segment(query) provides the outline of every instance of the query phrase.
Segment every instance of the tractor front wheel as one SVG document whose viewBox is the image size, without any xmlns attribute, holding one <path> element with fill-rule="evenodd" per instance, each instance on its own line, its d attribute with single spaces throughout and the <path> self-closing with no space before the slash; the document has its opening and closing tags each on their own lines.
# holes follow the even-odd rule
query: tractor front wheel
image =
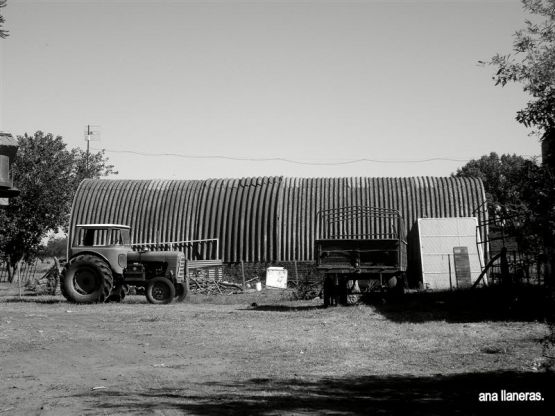
<svg viewBox="0 0 555 416">
<path fill-rule="evenodd" d="M 179 283 L 175 286 L 176 296 L 176 301 L 179 302 L 183 302 L 187 297 L 189 293 L 189 289 L 188 282 L 183 282 L 185 283 Z"/>
<path fill-rule="evenodd" d="M 168 279 L 164 277 L 156 277 L 148 281 L 145 292 L 148 302 L 154 304 L 167 304 L 171 303 L 176 295 L 176 290 L 172 282 Z"/>
</svg>

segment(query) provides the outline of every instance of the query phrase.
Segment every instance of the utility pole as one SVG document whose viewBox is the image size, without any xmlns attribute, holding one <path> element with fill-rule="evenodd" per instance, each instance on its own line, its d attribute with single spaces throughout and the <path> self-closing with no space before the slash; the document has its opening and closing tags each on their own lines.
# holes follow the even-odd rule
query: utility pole
<svg viewBox="0 0 555 416">
<path fill-rule="evenodd" d="M 86 177 L 88 177 L 88 170 L 89 152 L 90 140 L 91 132 L 90 125 L 87 125 L 86 138 L 87 145 L 86 154 L 86 170 L 85 168 Z"/>
<path fill-rule="evenodd" d="M 100 131 L 99 126 L 87 125 L 85 131 L 85 139 L 87 144 L 86 151 L 86 156 L 85 177 L 89 178 L 89 168 L 90 146 L 90 140 L 100 140 Z"/>
</svg>

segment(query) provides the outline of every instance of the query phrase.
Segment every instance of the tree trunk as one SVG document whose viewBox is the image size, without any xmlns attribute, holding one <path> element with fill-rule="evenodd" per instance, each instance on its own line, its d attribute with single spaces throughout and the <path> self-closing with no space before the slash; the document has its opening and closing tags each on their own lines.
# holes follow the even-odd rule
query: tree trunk
<svg viewBox="0 0 555 416">
<path fill-rule="evenodd" d="M 13 283 L 15 276 L 15 272 L 14 268 L 9 261 L 7 262 L 6 263 L 6 267 L 8 274 L 8 283 Z"/>
<path fill-rule="evenodd" d="M 9 259 L 6 263 L 6 265 L 8 273 L 8 281 L 10 284 L 14 282 L 16 276 L 17 276 L 20 266 L 21 262 L 22 261 L 18 260 L 14 262 L 13 259 Z"/>
</svg>

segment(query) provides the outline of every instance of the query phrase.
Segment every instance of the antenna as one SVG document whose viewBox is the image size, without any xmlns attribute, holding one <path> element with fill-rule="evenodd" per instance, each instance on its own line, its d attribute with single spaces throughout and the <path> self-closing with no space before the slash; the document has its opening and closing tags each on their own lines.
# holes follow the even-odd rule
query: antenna
<svg viewBox="0 0 555 416">
<path fill-rule="evenodd" d="M 89 152 L 90 142 L 91 141 L 100 141 L 100 126 L 96 125 L 87 125 L 85 128 L 85 141 L 87 142 L 86 157 L 86 177 L 88 177 Z"/>
</svg>

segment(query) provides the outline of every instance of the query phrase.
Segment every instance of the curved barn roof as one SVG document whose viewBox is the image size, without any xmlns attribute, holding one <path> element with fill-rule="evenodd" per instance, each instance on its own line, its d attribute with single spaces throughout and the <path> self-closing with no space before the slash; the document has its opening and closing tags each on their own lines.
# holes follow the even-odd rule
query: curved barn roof
<svg viewBox="0 0 555 416">
<path fill-rule="evenodd" d="M 84 180 L 78 188 L 72 208 L 70 231 L 79 223 L 112 223 L 127 224 L 132 227 L 132 240 L 136 243 L 179 241 L 219 238 L 218 256 L 227 262 L 313 260 L 313 242 L 318 230 L 317 212 L 323 209 L 336 208 L 349 205 L 358 205 L 397 209 L 403 217 L 407 233 L 419 217 L 454 217 L 475 216 L 485 220 L 485 193 L 480 179 L 451 177 L 371 178 L 363 177 L 333 178 L 252 177 L 236 179 L 178 180 Z M 352 228 L 366 226 L 353 220 Z"/>
</svg>

